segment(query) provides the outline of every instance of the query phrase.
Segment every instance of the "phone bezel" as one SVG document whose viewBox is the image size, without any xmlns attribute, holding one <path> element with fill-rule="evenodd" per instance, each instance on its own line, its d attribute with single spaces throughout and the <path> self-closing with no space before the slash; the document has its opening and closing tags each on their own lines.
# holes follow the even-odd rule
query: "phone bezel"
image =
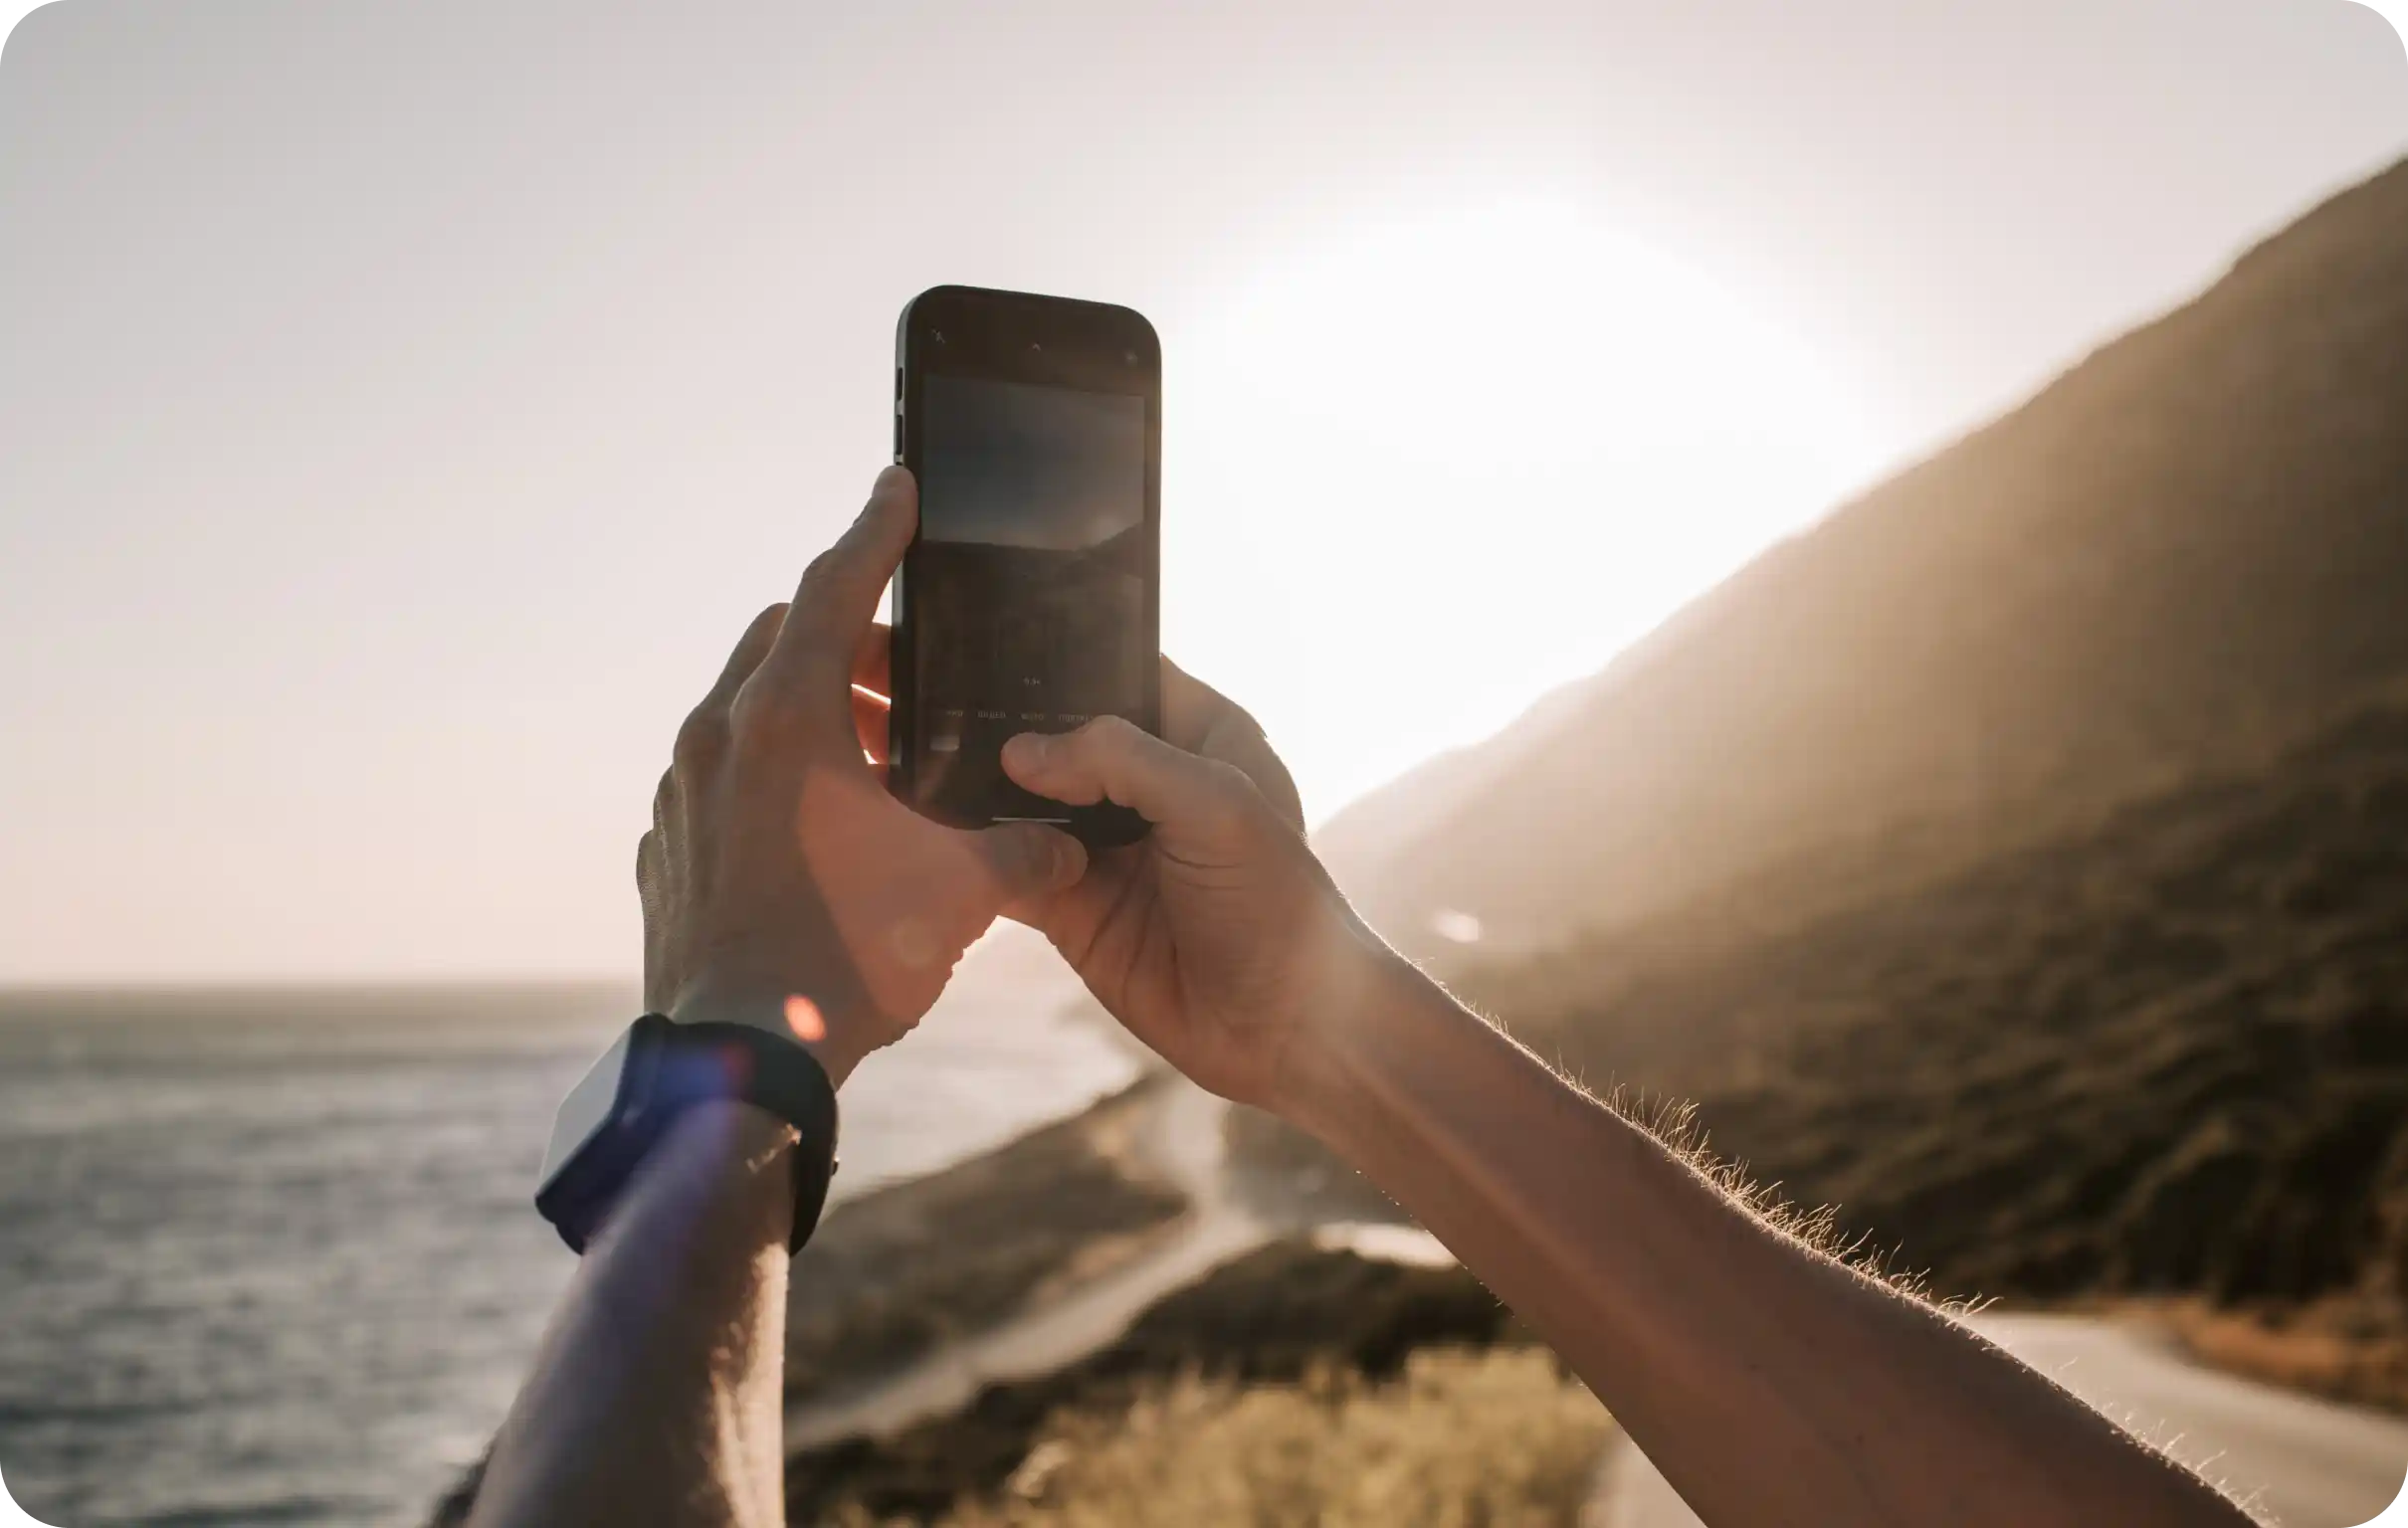
<svg viewBox="0 0 2408 1528">
<path fill-rule="evenodd" d="M 921 292 L 905 305 L 898 321 L 895 381 L 895 457 L 918 478 L 920 472 L 923 379 L 934 374 L 1141 395 L 1146 401 L 1144 495 L 1144 643 L 1153 661 L 1146 665 L 1142 714 L 1127 718 L 1150 732 L 1160 732 L 1160 476 L 1161 378 L 1159 337 L 1144 316 L 1125 306 L 1057 296 L 957 286 L 940 286 Z M 892 792 L 917 810 L 936 816 L 917 796 L 915 625 L 910 593 L 921 542 L 916 532 L 893 584 L 890 613 L 893 636 L 888 779 Z M 1062 807 L 1067 829 L 1093 848 L 1132 843 L 1147 831 L 1141 816 L 1105 802 L 1095 807 Z M 974 829 L 1002 820 L 991 808 L 982 821 L 939 820 Z"/>
</svg>

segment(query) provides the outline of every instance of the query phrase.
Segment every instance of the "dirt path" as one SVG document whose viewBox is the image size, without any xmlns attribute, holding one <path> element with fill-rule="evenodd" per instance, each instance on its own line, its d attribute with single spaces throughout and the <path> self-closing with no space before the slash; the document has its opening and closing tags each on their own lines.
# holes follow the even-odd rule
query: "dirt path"
<svg viewBox="0 0 2408 1528">
<path fill-rule="evenodd" d="M 2408 1421 L 2321 1402 L 2199 1368 L 2162 1340 L 2129 1328 L 2062 1315 L 1995 1315 L 1976 1321 L 1985 1332 L 2132 1429 L 2247 1494 L 2283 1528 L 2352 1528 L 2374 1516 L 2398 1494 L 2408 1465 Z M 1223 1171 L 1223 1101 L 1177 1081 L 1143 1125 L 1142 1146 L 1160 1170 L 1190 1196 L 1191 1208 L 1169 1235 L 1133 1260 L 969 1338 L 952 1343 L 872 1381 L 797 1407 L 786 1416 L 788 1450 L 859 1433 L 883 1434 L 963 1406 L 986 1384 L 1049 1374 L 1111 1343 L 1148 1305 L 1270 1239 L 1274 1229 L 1228 1194 Z M 1635 1447 L 1618 1439 L 1609 1455 L 1588 1521 L 1604 1528 L 1698 1528 L 1699 1522 Z M 1426 1235 L 1403 1227 L 1324 1227 L 1315 1240 L 1398 1260 L 1445 1261 L 1448 1253 Z"/>
<path fill-rule="evenodd" d="M 784 1440 L 789 1451 L 858 1433 L 883 1434 L 961 1406 L 988 1383 L 1048 1374 L 1111 1343 L 1147 1305 L 1269 1239 L 1269 1228 L 1227 1195 L 1222 1171 L 1224 1102 L 1180 1080 L 1169 1087 L 1145 1127 L 1144 1146 L 1159 1168 L 1190 1196 L 1191 1208 L 1168 1237 L 1130 1262 L 969 1338 L 950 1343 L 891 1373 L 788 1410 Z"/>
</svg>

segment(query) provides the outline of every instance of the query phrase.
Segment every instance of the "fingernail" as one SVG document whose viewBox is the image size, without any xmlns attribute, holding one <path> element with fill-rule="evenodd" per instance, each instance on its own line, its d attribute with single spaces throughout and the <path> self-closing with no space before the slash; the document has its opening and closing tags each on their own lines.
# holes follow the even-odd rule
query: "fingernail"
<svg viewBox="0 0 2408 1528">
<path fill-rule="evenodd" d="M 1041 768 L 1051 756 L 1054 744 L 1051 738 L 1043 734 L 1022 733 L 1006 741 L 1006 751 L 1015 755 L 1013 762 L 1024 768 Z"/>
</svg>

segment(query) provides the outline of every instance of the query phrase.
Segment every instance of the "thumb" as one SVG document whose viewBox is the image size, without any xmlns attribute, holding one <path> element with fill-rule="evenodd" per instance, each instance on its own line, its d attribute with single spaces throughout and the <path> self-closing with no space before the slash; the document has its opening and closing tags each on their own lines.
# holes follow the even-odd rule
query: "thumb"
<svg viewBox="0 0 2408 1528">
<path fill-rule="evenodd" d="M 1064 734 L 1023 733 L 1006 741 L 1001 760 L 1006 774 L 1025 789 L 1057 801 L 1084 806 L 1107 800 L 1134 810 L 1151 824 L 1177 832 L 1208 829 L 1231 804 L 1233 768 L 1185 752 L 1117 716 L 1104 716 Z"/>
<path fill-rule="evenodd" d="M 1080 879 L 1088 866 L 1085 848 L 1077 839 L 1056 829 L 1035 823 L 1005 823 L 980 831 L 970 837 L 1002 901 L 1008 907 L 1070 887 Z"/>
</svg>

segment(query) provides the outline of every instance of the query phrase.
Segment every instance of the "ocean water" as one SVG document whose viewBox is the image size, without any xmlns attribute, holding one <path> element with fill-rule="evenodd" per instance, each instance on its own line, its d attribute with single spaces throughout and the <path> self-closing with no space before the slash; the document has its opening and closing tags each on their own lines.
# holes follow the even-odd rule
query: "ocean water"
<svg viewBox="0 0 2408 1528">
<path fill-rule="evenodd" d="M 415 1523 L 500 1422 L 573 1260 L 529 1204 L 553 1104 L 638 1004 L 633 989 L 594 987 L 0 995 L 0 1471 L 9 1494 L 41 1520 L 60 1525 L 378 1525 Z M 959 985 L 907 1044 L 874 1057 L 847 1086 L 840 1198 L 973 1154 L 1125 1083 L 1134 1065 L 1121 1046 L 1048 1002 L 1002 1001 Z"/>
</svg>

